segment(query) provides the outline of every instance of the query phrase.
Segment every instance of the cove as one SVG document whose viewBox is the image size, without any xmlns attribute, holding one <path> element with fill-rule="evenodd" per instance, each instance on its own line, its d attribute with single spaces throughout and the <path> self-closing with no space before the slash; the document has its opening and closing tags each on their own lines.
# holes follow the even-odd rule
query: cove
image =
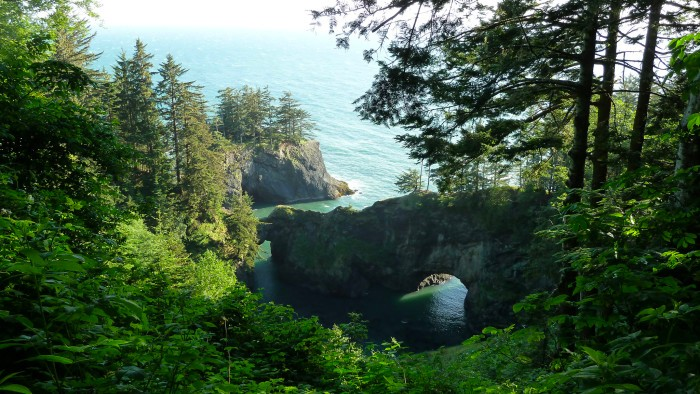
<svg viewBox="0 0 700 394">
<path fill-rule="evenodd" d="M 252 288 L 260 292 L 265 302 L 269 301 L 293 307 L 298 314 L 305 317 L 317 316 L 324 325 L 330 327 L 335 324 L 348 322 L 348 312 L 359 312 L 368 323 L 368 341 L 380 345 L 393 337 L 410 350 L 416 352 L 436 349 L 442 346 L 452 346 L 460 343 L 474 333 L 469 329 L 464 303 L 468 290 L 456 277 L 438 286 L 432 286 L 410 293 L 403 293 L 376 286 L 371 287 L 364 297 L 352 298 L 320 294 L 311 291 L 299 285 L 284 280 L 271 260 L 270 245 L 268 241 L 260 246 L 260 255 L 256 262 Z M 291 205 L 296 208 L 322 212 L 328 212 L 338 206 L 352 205 L 352 195 L 336 200 L 314 202 Z M 256 206 L 255 214 L 260 218 L 266 217 L 275 208 L 271 206 Z"/>
<path fill-rule="evenodd" d="M 454 278 L 441 285 L 428 287 L 412 293 L 405 294 L 375 286 L 370 289 L 366 296 L 358 298 L 351 298 L 318 294 L 293 283 L 285 282 L 280 276 L 270 258 L 269 242 L 261 246 L 260 257 L 255 265 L 254 286 L 263 295 L 263 301 L 292 306 L 298 314 L 305 317 L 317 316 L 324 325 L 330 327 L 334 324 L 348 322 L 348 312 L 359 312 L 367 322 L 369 341 L 378 345 L 394 337 L 412 351 L 424 351 L 459 344 L 471 334 L 468 329 L 464 305 L 467 289 L 458 279 Z"/>
<path fill-rule="evenodd" d="M 553 255 L 557 245 L 547 242 L 533 249 L 533 237 L 548 209 L 548 195 L 539 192 L 521 193 L 514 189 L 504 187 L 489 190 L 441 195 L 431 192 L 419 192 L 379 201 L 361 210 L 339 207 L 325 213 L 286 206 L 277 207 L 258 226 L 259 242 L 269 241 L 277 277 L 317 293 L 316 298 L 349 297 L 344 303 L 351 303 L 352 298 L 369 298 L 374 306 L 389 317 L 376 316 L 383 323 L 390 319 L 415 329 L 426 323 L 434 329 L 425 330 L 425 336 L 441 337 L 446 330 L 441 328 L 443 317 L 461 314 L 464 325 L 454 330 L 459 334 L 467 331 L 464 327 L 478 331 L 489 326 L 504 327 L 516 322 L 512 307 L 526 295 L 552 288 L 559 274 L 556 264 L 543 264 L 542 257 Z M 442 274 L 447 274 L 459 279 L 469 290 L 469 297 L 455 296 L 458 302 L 442 301 L 441 286 L 424 295 L 405 296 L 427 282 L 440 283 Z M 402 314 L 408 304 L 420 305 L 426 303 L 415 316 Z M 395 327 L 396 338 L 403 329 Z M 429 345 L 417 343 L 416 348 Z M 453 288 L 445 285 L 446 293 Z"/>
</svg>

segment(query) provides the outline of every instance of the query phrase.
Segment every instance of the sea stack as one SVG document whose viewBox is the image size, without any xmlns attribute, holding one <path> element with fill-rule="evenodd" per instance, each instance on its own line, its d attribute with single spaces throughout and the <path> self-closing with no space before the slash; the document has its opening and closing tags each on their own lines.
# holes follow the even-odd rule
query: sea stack
<svg viewBox="0 0 700 394">
<path fill-rule="evenodd" d="M 242 190 L 251 196 L 256 203 L 285 204 L 323 200 L 334 199 L 353 193 L 346 182 L 335 179 L 327 172 L 318 141 L 308 140 L 296 144 L 282 143 L 275 150 L 265 149 L 259 149 L 254 152 L 242 163 L 241 184 Z"/>
</svg>

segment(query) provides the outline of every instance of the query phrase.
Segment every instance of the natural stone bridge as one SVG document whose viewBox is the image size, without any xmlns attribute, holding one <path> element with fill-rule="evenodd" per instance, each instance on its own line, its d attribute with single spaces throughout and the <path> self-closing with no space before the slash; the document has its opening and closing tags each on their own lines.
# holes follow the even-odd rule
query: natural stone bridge
<svg viewBox="0 0 700 394">
<path fill-rule="evenodd" d="M 279 206 L 260 227 L 259 236 L 261 241 L 270 240 L 273 260 L 284 277 L 321 293 L 355 297 L 363 295 L 372 284 L 406 292 L 415 291 L 423 280 L 433 274 L 450 274 L 460 279 L 470 292 L 465 302 L 471 324 L 477 329 L 484 325 L 503 324 L 512 319 L 511 305 L 530 292 L 549 288 L 555 283 L 557 272 L 551 265 L 551 246 L 538 241 L 541 251 L 531 250 L 533 234 L 546 209 L 546 199 L 543 195 L 522 194 L 509 189 L 499 189 L 446 199 L 431 193 L 422 193 L 378 202 L 362 211 L 340 208 L 325 214 Z"/>
</svg>

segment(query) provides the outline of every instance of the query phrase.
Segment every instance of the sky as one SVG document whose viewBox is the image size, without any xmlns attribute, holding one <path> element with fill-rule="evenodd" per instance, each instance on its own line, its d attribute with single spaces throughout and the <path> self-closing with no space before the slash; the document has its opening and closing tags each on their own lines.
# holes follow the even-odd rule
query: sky
<svg viewBox="0 0 700 394">
<path fill-rule="evenodd" d="M 336 4 L 334 0 L 158 0 L 100 0 L 101 6 L 98 11 L 104 27 L 146 26 L 157 27 L 165 26 L 234 28 L 270 30 L 310 30 L 312 21 L 309 10 L 319 9 Z"/>
</svg>

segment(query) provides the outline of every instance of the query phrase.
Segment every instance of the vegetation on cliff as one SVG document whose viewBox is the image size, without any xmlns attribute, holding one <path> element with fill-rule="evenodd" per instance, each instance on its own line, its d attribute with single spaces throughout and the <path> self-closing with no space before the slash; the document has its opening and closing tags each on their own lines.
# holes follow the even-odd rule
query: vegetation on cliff
<svg viewBox="0 0 700 394">
<path fill-rule="evenodd" d="M 282 97 L 277 99 L 278 105 L 274 104 L 274 99 L 267 88 L 263 89 L 254 89 L 246 85 L 240 89 L 226 88 L 219 91 L 217 110 L 217 116 L 214 122 L 216 129 L 226 138 L 233 142 L 252 144 L 259 147 L 267 147 L 275 150 L 281 142 L 292 143 L 298 143 L 310 137 L 316 126 L 311 120 L 311 116 L 308 112 L 301 108 L 300 103 L 295 100 L 290 92 L 285 92 Z"/>
<path fill-rule="evenodd" d="M 465 303 L 470 326 L 479 331 L 486 325 L 508 325 L 512 320 L 512 305 L 530 293 L 552 289 L 559 278 L 558 268 L 551 257 L 558 249 L 555 243 L 536 239 L 535 232 L 547 228 L 555 213 L 545 192 L 521 192 L 511 188 L 496 188 L 483 191 L 442 196 L 431 192 L 413 193 L 403 197 L 380 201 L 361 211 L 340 207 L 326 214 L 280 207 L 263 220 L 260 237 L 271 242 L 272 257 L 284 278 L 321 293 L 358 297 L 366 293 L 372 285 L 407 293 L 415 291 L 424 279 L 435 274 L 449 274 L 458 278 L 470 291 Z"/>
</svg>

